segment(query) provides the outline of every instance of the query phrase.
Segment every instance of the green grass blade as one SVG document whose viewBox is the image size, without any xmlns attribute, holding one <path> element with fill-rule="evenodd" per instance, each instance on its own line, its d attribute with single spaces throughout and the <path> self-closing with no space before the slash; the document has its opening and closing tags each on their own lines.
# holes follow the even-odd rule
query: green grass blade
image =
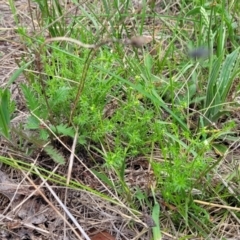
<svg viewBox="0 0 240 240">
<path fill-rule="evenodd" d="M 234 78 L 232 78 L 232 74 L 235 72 L 233 71 L 236 64 L 236 61 L 239 55 L 239 48 L 237 48 L 237 49 L 227 56 L 223 64 L 223 66 L 220 74 L 219 83 L 219 90 L 221 97 L 222 101 L 226 102 L 225 101 L 226 99 L 233 82 Z"/>
<path fill-rule="evenodd" d="M 92 172 L 103 182 L 108 186 L 112 188 L 114 188 L 114 185 L 110 180 L 105 173 L 99 172 L 93 169 Z"/>
<path fill-rule="evenodd" d="M 155 202 L 152 213 L 152 217 L 156 226 L 152 228 L 153 234 L 153 240 L 160 240 L 162 239 L 161 235 L 160 226 L 159 220 L 160 212 L 160 207 L 158 202 Z"/>
<path fill-rule="evenodd" d="M 211 120 L 211 116 L 214 115 L 215 115 L 215 107 L 216 89 L 216 85 L 219 74 L 220 69 L 221 67 L 223 56 L 222 54 L 218 59 L 214 62 L 212 70 L 209 77 L 208 82 L 206 93 L 205 107 L 206 111 L 204 114 L 206 118 L 208 118 L 203 120 L 206 125 L 209 123 L 208 120 L 206 120 L 209 119 Z"/>
<path fill-rule="evenodd" d="M 206 125 L 208 123 L 207 119 L 208 119 L 211 121 L 215 121 L 223 105 L 226 101 L 227 97 L 232 85 L 235 78 L 238 73 L 238 65 L 239 65 L 237 60 L 239 56 L 239 48 L 238 48 L 227 56 L 222 64 L 223 58 L 223 54 L 215 61 L 208 83 L 206 96 L 205 107 L 206 111 L 204 115 L 208 118 L 204 120 Z"/>
<path fill-rule="evenodd" d="M 5 138 L 9 139 L 10 137 L 9 133 L 10 131 L 10 118 L 9 103 L 10 95 L 8 90 L 4 90 L 2 94 L 1 95 L 0 101 L 1 105 L 0 106 L 0 132 Z"/>
</svg>

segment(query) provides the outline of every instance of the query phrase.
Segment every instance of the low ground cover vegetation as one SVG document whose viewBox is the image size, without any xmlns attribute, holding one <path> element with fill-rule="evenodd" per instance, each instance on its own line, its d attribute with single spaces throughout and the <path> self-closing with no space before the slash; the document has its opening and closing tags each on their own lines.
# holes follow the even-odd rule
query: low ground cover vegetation
<svg viewBox="0 0 240 240">
<path fill-rule="evenodd" d="M 15 34 L 21 54 L 13 59 L 18 67 L 4 79 L 0 92 L 0 128 L 2 152 L 0 158 L 2 163 L 0 192 L 11 202 L 1 213 L 1 225 L 7 237 L 20 236 L 42 236 L 46 239 L 103 239 L 154 239 L 229 239 L 239 237 L 239 103 L 239 42 L 240 6 L 237 1 L 208 1 L 202 0 L 186 1 L 54 1 L 26 1 L 25 15 L 15 1 L 9 0 L 8 4 L 15 26 Z M 11 169 L 18 181 L 13 181 L 7 173 Z M 34 206 L 36 218 L 29 211 L 29 202 Z M 17 85 L 18 99 L 14 94 L 12 88 Z M 12 215 L 20 205 L 22 209 L 16 216 Z M 34 190 L 24 188 L 24 184 L 32 186 Z M 16 217 L 21 223 L 13 224 Z M 5 189 L 6 183 L 13 187 Z"/>
</svg>

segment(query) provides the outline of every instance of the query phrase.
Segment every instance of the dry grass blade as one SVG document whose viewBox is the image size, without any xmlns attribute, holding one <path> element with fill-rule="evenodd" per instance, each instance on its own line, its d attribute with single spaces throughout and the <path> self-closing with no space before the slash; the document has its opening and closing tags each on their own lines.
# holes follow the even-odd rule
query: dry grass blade
<svg viewBox="0 0 240 240">
<path fill-rule="evenodd" d="M 72 147 L 71 152 L 70 159 L 69 157 L 69 162 L 67 178 L 67 185 L 69 185 L 70 180 L 72 171 L 73 163 L 74 159 L 75 151 L 76 146 L 78 137 L 78 129 L 77 127 L 76 131 Z M 66 206 L 68 195 L 68 188 L 66 188 L 65 193 L 65 197 L 64 202 Z M 66 228 L 64 225 L 64 238 L 66 238 Z M 64 214 L 66 213 L 65 211 Z M 65 221 L 64 224 L 65 226 Z"/>
<path fill-rule="evenodd" d="M 208 202 L 198 200 L 194 200 L 195 203 L 197 203 L 208 206 L 216 207 L 230 210 L 240 211 L 240 208 L 236 207 L 233 207 L 224 205 L 216 204 Z"/>
<path fill-rule="evenodd" d="M 78 129 L 77 127 L 76 131 L 72 147 L 71 152 L 71 154 L 69 160 L 68 174 L 67 177 L 67 185 L 68 185 L 70 181 L 71 175 L 73 164 L 74 159 L 75 151 L 76 146 L 78 137 Z"/>
</svg>

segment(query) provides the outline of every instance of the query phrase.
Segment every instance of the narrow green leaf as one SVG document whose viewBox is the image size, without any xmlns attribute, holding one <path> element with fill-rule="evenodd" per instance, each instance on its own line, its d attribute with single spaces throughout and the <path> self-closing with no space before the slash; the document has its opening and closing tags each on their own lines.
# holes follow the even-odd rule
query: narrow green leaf
<svg viewBox="0 0 240 240">
<path fill-rule="evenodd" d="M 223 106 L 226 101 L 227 97 L 232 85 L 235 78 L 239 73 L 238 67 L 239 67 L 239 48 L 238 48 L 227 56 L 223 62 L 223 53 L 215 62 L 212 71 L 209 78 L 206 95 L 205 107 L 206 111 L 204 115 L 205 115 L 206 119 L 204 121 L 206 126 L 209 122 L 208 119 L 211 121 L 216 121 L 220 111 L 221 111 Z"/>
<path fill-rule="evenodd" d="M 205 108 L 206 110 L 204 114 L 206 118 L 204 120 L 204 124 L 207 125 L 209 124 L 208 118 L 211 122 L 211 116 L 215 114 L 217 107 L 215 106 L 216 102 L 215 100 L 217 92 L 217 86 L 216 88 L 217 81 L 219 74 L 222 62 L 223 56 L 223 54 L 214 62 L 213 67 L 208 80 L 207 90 L 206 91 Z"/>
<path fill-rule="evenodd" d="M 5 138 L 9 139 L 10 137 L 9 133 L 10 121 L 10 115 L 9 104 L 10 94 L 8 90 L 4 90 L 0 97 L 1 97 L 0 102 L 1 103 L 0 108 L 0 132 Z"/>
<path fill-rule="evenodd" d="M 225 145 L 223 144 L 219 144 L 215 143 L 217 144 L 212 144 L 212 146 L 215 151 L 218 155 L 222 157 L 227 153 L 228 149 L 229 148 Z"/>
<path fill-rule="evenodd" d="M 239 48 L 237 49 L 227 56 L 224 62 L 223 66 L 221 70 L 220 76 L 219 83 L 220 84 L 219 89 L 221 96 L 222 101 L 226 102 L 225 101 L 232 85 L 233 80 L 235 80 L 230 76 L 233 74 L 233 70 L 235 66 L 237 58 L 239 55 Z"/>
<path fill-rule="evenodd" d="M 189 16 L 196 15 L 194 14 L 199 14 L 201 9 L 201 7 L 196 7 L 187 12 L 186 16 L 188 17 Z"/>
<path fill-rule="evenodd" d="M 31 60 L 30 62 L 29 62 L 25 64 L 14 72 L 12 76 L 10 78 L 5 88 L 8 88 L 20 75 L 32 62 Z"/>
<path fill-rule="evenodd" d="M 105 173 L 100 173 L 94 170 L 91 171 L 102 181 L 110 187 L 114 188 L 114 185 L 113 184 L 106 175 Z"/>
<path fill-rule="evenodd" d="M 160 240 L 162 239 L 161 235 L 160 226 L 159 220 L 160 214 L 160 207 L 158 202 L 155 202 L 155 204 L 153 208 L 152 215 L 152 217 L 156 226 L 152 228 L 153 234 L 153 239 L 156 240 Z"/>
</svg>

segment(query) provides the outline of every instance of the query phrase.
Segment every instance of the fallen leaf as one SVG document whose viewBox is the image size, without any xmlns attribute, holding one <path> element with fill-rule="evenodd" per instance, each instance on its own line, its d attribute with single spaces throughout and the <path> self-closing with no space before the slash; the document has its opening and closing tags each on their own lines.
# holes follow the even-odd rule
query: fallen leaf
<svg viewBox="0 0 240 240">
<path fill-rule="evenodd" d="M 15 199 L 19 197 L 19 195 L 24 195 L 26 196 L 31 194 L 33 192 L 28 187 L 20 185 L 20 187 L 18 183 L 16 183 L 5 174 L 4 172 L 0 171 L 0 193 L 4 195 L 10 200 L 11 200 L 14 195 L 15 197 Z M 38 195 L 36 192 L 34 195 Z"/>
<path fill-rule="evenodd" d="M 91 240 L 117 240 L 107 232 L 103 231 L 104 232 L 100 232 L 92 237 Z"/>
<path fill-rule="evenodd" d="M 48 215 L 50 211 L 49 212 L 49 207 L 44 205 L 40 200 L 39 202 L 36 198 L 33 198 L 29 199 L 21 205 L 21 207 L 17 212 L 18 217 L 25 223 L 33 224 L 37 225 L 43 223 L 45 223 L 47 220 Z M 18 202 L 14 202 L 14 206 L 16 204 L 18 204 Z"/>
</svg>

